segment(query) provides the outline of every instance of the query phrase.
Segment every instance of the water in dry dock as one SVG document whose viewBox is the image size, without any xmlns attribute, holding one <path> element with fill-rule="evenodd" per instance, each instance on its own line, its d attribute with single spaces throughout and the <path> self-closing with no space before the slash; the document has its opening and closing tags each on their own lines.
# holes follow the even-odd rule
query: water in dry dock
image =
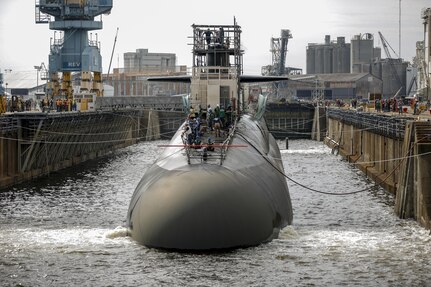
<svg viewBox="0 0 431 287">
<path fill-rule="evenodd" d="M 300 182 L 318 189 L 336 192 L 359 190 L 369 187 L 369 191 L 349 196 L 331 196 L 310 192 L 288 181 L 294 208 L 294 225 L 283 230 L 279 239 L 256 247 L 215 254 L 196 254 L 170 253 L 146 248 L 136 244 L 124 234 L 125 217 L 131 195 L 142 174 L 159 152 L 158 143 L 142 143 L 119 151 L 113 156 L 41 180 L 0 193 L 0 281 L 2 286 L 129 286 L 347 286 L 431 286 L 431 235 L 414 222 L 397 219 L 393 212 L 394 199 L 365 179 L 363 175 L 336 156 L 320 143 L 309 141 L 291 141 L 289 150 L 282 153 L 287 174 Z"/>
</svg>

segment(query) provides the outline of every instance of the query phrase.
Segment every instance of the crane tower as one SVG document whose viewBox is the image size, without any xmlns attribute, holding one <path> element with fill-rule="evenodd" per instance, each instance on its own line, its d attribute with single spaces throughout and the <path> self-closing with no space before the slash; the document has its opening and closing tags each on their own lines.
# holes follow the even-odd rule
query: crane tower
<svg viewBox="0 0 431 287">
<path fill-rule="evenodd" d="M 263 67 L 262 73 L 263 75 L 280 76 L 285 74 L 285 67 L 287 51 L 288 40 L 292 38 L 292 34 L 291 34 L 290 30 L 285 29 L 281 31 L 281 36 L 278 38 L 271 38 L 271 45 L 272 61 L 272 65 Z"/>
<path fill-rule="evenodd" d="M 288 42 L 292 37 L 291 31 L 287 29 L 283 29 L 279 38 L 271 38 L 271 45 L 272 61 L 272 65 L 262 67 L 262 75 L 267 76 L 281 76 L 285 74 L 285 65 L 286 61 L 287 49 Z M 279 98 L 279 90 L 286 87 L 287 83 L 273 83 L 273 88 L 276 93 L 276 97 Z"/>
<path fill-rule="evenodd" d="M 424 59 L 422 60 L 420 65 L 422 74 L 422 80 L 420 84 L 422 93 L 427 100 L 431 100 L 431 7 L 422 10 L 422 18 L 424 26 L 424 42 L 423 46 L 424 54 Z"/>
<path fill-rule="evenodd" d="M 62 96 L 70 99 L 73 97 L 72 78 L 72 72 L 81 72 L 81 92 L 91 92 L 99 96 L 103 96 L 102 73 L 102 61 L 100 53 L 100 47 L 97 36 L 93 40 L 92 35 L 88 37 L 89 31 L 102 29 L 102 21 L 96 21 L 95 17 L 104 14 L 109 14 L 113 6 L 113 0 L 35 0 L 35 19 L 36 23 L 49 23 L 50 30 L 61 31 L 58 36 L 54 31 L 54 39 L 51 39 L 49 61 L 49 66 L 50 82 L 48 88 L 48 93 L 52 96 Z M 61 88 L 60 88 L 58 76 L 62 72 L 62 79 Z"/>
</svg>

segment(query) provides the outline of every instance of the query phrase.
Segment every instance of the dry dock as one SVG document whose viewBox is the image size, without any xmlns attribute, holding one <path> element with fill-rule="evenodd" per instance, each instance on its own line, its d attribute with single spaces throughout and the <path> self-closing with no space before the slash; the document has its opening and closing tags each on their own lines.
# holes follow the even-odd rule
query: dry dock
<svg viewBox="0 0 431 287">
<path fill-rule="evenodd" d="M 161 111 L 155 110 L 156 106 L 146 107 L 138 107 L 126 106 L 121 102 L 114 102 L 111 107 L 99 110 L 83 112 L 24 112 L 3 114 L 0 118 L 0 189 L 45 175 L 110 153 L 119 148 L 131 145 L 141 140 L 149 140 L 161 138 L 169 138 L 178 127 L 182 119 L 182 111 L 168 110 L 165 102 L 158 107 L 166 110 Z"/>
<path fill-rule="evenodd" d="M 431 124 L 429 115 L 417 116 L 403 114 L 377 113 L 358 112 L 353 110 L 330 108 L 327 111 L 327 123 L 328 131 L 325 143 L 332 148 L 334 152 L 338 152 L 362 171 L 379 185 L 396 195 L 396 213 L 402 218 L 415 218 L 422 226 L 431 229 L 430 217 L 431 213 Z"/>
<path fill-rule="evenodd" d="M 417 116 L 406 114 L 377 113 L 335 108 L 323 108 L 315 109 L 310 105 L 297 106 L 293 105 L 275 105 L 266 110 L 266 120 L 271 131 L 279 138 L 311 138 L 321 141 L 325 136 L 325 143 L 361 170 L 370 178 L 390 192 L 396 195 L 396 212 L 402 218 L 415 218 L 423 226 L 430 229 L 431 201 L 431 124 L 429 115 Z M 0 118 L 0 189 L 6 188 L 110 153 L 118 149 L 135 143 L 141 140 L 171 137 L 183 120 L 183 116 L 180 97 L 170 102 L 161 102 L 157 98 L 158 106 L 150 99 L 140 102 L 135 97 L 131 105 L 129 100 L 112 98 L 99 103 L 99 110 L 88 112 L 35 113 L 29 112 L 4 114 Z"/>
</svg>

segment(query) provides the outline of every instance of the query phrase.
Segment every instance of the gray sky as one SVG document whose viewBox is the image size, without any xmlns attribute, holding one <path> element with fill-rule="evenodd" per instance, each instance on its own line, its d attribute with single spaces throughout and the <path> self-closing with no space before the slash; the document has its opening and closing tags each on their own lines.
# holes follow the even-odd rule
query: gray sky
<svg viewBox="0 0 431 287">
<path fill-rule="evenodd" d="M 248 1 L 220 0 L 215 1 L 195 0 L 168 0 L 146 1 L 141 0 L 114 0 L 114 6 L 110 15 L 103 15 L 104 30 L 97 31 L 102 46 L 103 70 L 107 72 L 116 30 L 119 26 L 119 32 L 112 67 L 123 66 L 123 53 L 132 52 L 140 48 L 148 48 L 150 52 L 177 53 L 177 64 L 190 66 L 192 57 L 189 37 L 192 33 L 191 24 L 233 24 L 234 15 L 242 29 L 242 43 L 245 49 L 244 68 L 246 74 L 260 74 L 261 66 L 271 64 L 270 41 L 271 37 L 279 37 L 281 29 L 290 29 L 293 36 L 288 45 L 287 66 L 303 68 L 305 74 L 306 58 L 306 47 L 308 43 L 323 43 L 326 34 L 331 35 L 331 39 L 341 36 L 345 36 L 348 43 L 354 35 L 362 33 L 372 33 L 375 38 L 375 46 L 382 46 L 377 31 L 382 33 L 397 53 L 399 49 L 399 0 L 302 0 L 298 1 L 282 0 Z M 0 70 L 11 69 L 18 71 L 34 70 L 33 66 L 48 62 L 50 38 L 54 36 L 47 24 L 35 24 L 35 2 L 31 0 L 0 0 Z M 402 34 L 401 57 L 410 61 L 415 54 L 416 41 L 423 40 L 423 26 L 420 15 L 423 8 L 431 6 L 430 0 L 402 0 Z"/>
</svg>

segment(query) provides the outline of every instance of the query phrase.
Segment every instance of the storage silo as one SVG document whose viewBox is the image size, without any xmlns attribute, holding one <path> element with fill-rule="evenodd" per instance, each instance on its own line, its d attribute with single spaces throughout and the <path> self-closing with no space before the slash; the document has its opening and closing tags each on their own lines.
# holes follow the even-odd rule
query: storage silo
<svg viewBox="0 0 431 287">
<path fill-rule="evenodd" d="M 333 72 L 333 66 L 332 68 L 333 58 L 333 47 L 330 45 L 325 45 L 323 48 L 323 73 L 325 74 L 329 74 Z"/>
<path fill-rule="evenodd" d="M 324 45 L 318 45 L 320 46 L 316 46 L 315 61 L 315 73 L 318 74 L 322 74 L 324 71 L 323 67 L 324 65 Z"/>
<path fill-rule="evenodd" d="M 345 37 L 337 37 L 337 41 L 336 45 L 333 46 L 333 60 L 332 65 L 333 73 L 350 73 L 350 44 L 346 44 L 345 41 Z"/>
<path fill-rule="evenodd" d="M 369 33 L 362 34 L 356 35 L 352 38 L 351 43 L 351 73 L 357 73 L 368 72 L 368 70 L 364 71 L 363 64 L 369 64 L 374 57 L 374 39 L 373 35 Z"/>
<path fill-rule="evenodd" d="M 310 44 L 307 46 L 306 55 L 306 69 L 307 74 L 315 74 L 315 45 Z"/>
</svg>

